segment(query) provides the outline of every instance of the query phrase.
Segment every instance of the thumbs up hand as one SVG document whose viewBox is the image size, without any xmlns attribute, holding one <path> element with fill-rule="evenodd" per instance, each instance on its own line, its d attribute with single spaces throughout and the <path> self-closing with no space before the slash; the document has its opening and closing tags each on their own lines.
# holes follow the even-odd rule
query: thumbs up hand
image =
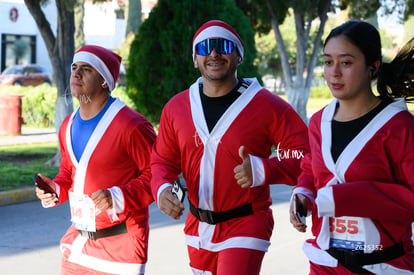
<svg viewBox="0 0 414 275">
<path fill-rule="evenodd" d="M 239 147 L 239 155 L 243 162 L 239 165 L 238 165 L 234 168 L 235 178 L 237 182 L 242 188 L 246 188 L 250 187 L 253 183 L 252 174 L 251 164 L 249 155 L 244 151 L 244 146 Z"/>
</svg>

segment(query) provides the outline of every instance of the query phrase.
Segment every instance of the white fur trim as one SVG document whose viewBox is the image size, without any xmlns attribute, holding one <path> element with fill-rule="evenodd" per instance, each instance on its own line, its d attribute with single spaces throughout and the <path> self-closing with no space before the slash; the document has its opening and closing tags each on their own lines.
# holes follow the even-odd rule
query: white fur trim
<svg viewBox="0 0 414 275">
<path fill-rule="evenodd" d="M 111 73 L 108 68 L 102 60 L 97 56 L 89 52 L 85 51 L 80 51 L 75 54 L 73 59 L 73 63 L 71 64 L 78 62 L 85 62 L 89 64 L 97 70 L 104 79 L 108 85 L 110 91 L 114 90 L 115 83 L 114 79 Z"/>
<path fill-rule="evenodd" d="M 333 190 L 331 186 L 327 186 L 318 190 L 317 196 L 315 202 L 318 208 L 318 217 L 326 216 L 329 217 L 333 217 L 335 212 L 335 205 L 333 199 Z"/>
<path fill-rule="evenodd" d="M 110 261 L 94 257 L 83 253 L 82 251 L 88 239 L 79 235 L 74 241 L 71 247 L 67 246 L 66 248 L 70 249 L 71 251 L 68 261 L 74 263 L 102 272 L 117 274 L 134 275 L 139 274 L 143 274 L 145 271 L 146 264 L 131 263 L 127 263 Z"/>
<path fill-rule="evenodd" d="M 251 164 L 252 173 L 253 183 L 251 187 L 255 187 L 263 185 L 265 180 L 265 172 L 263 163 L 262 159 L 256 156 L 250 155 L 249 156 Z"/>
</svg>

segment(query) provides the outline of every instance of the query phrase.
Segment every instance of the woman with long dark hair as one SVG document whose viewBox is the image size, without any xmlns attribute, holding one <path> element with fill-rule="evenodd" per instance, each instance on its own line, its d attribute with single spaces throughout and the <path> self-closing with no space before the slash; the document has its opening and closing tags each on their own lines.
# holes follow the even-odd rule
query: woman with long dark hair
<svg viewBox="0 0 414 275">
<path fill-rule="evenodd" d="M 326 39 L 323 51 L 325 80 L 335 99 L 311 118 L 309 126 L 309 135 L 311 151 L 302 161 L 302 173 L 292 195 L 292 202 L 290 212 L 290 221 L 298 231 L 304 232 L 306 228 L 294 211 L 295 207 L 301 216 L 312 212 L 312 232 L 315 238 L 306 241 L 303 248 L 310 261 L 310 274 L 414 274 L 414 249 L 412 239 L 412 223 L 414 219 L 414 148 L 414 116 L 407 110 L 406 101 L 414 100 L 414 38 L 407 43 L 390 63 L 382 62 L 380 35 L 375 27 L 363 21 L 350 20 L 332 30 Z M 374 94 L 371 83 L 376 79 L 378 95 Z"/>
</svg>

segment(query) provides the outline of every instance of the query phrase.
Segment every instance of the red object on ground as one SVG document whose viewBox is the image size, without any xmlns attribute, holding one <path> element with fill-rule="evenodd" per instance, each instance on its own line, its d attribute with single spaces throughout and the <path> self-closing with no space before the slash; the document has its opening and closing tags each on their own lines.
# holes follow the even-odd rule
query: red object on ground
<svg viewBox="0 0 414 275">
<path fill-rule="evenodd" d="M 3 94 L 5 95 L 0 95 L 0 135 L 21 135 L 21 129 L 23 120 L 22 115 L 22 99 L 23 95 Z"/>
</svg>

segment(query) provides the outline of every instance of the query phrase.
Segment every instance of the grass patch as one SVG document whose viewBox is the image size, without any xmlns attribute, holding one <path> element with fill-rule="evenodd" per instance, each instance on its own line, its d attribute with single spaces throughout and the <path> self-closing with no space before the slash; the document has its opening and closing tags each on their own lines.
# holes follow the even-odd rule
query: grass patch
<svg viewBox="0 0 414 275">
<path fill-rule="evenodd" d="M 306 106 L 307 111 L 313 111 L 313 112 L 321 109 L 331 102 L 332 100 L 332 98 L 309 98 L 307 104 L 307 108 Z M 281 98 L 288 102 L 287 97 L 286 95 L 280 95 Z"/>
<path fill-rule="evenodd" d="M 413 114 L 414 114 L 414 102 L 408 102 L 407 105 L 409 111 Z"/>
<path fill-rule="evenodd" d="M 10 190 L 27 186 L 34 186 L 33 175 L 36 173 L 41 173 L 48 177 L 54 178 L 60 168 L 46 166 L 44 163 L 55 155 L 57 148 L 57 143 L 55 142 L 48 143 L 30 144 L 6 146 L 0 146 L 0 191 Z"/>
<path fill-rule="evenodd" d="M 331 102 L 334 99 L 330 98 L 309 98 L 307 104 L 307 110 L 310 111 L 316 111 L 321 109 Z"/>
</svg>

